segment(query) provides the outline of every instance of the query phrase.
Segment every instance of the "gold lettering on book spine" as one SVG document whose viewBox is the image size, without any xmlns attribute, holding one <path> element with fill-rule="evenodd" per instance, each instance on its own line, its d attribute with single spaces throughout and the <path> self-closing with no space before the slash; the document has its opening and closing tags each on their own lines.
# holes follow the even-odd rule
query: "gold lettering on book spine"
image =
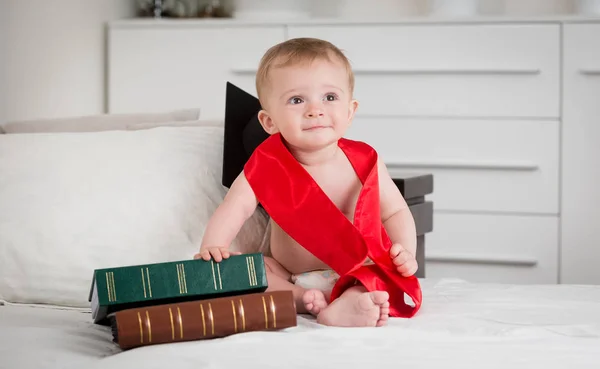
<svg viewBox="0 0 600 369">
<path fill-rule="evenodd" d="M 106 272 L 105 275 L 106 278 L 107 294 L 109 302 L 112 302 L 112 297 L 110 284 L 109 279 L 108 272 Z"/>
<path fill-rule="evenodd" d="M 237 319 L 235 305 L 233 300 L 231 300 L 232 312 L 234 323 L 234 330 L 236 334 L 238 331 L 237 323 Z"/>
<path fill-rule="evenodd" d="M 247 256 L 246 258 L 247 268 L 249 284 L 251 286 L 253 286 L 253 284 L 249 261 L 250 257 Z"/>
<path fill-rule="evenodd" d="M 139 312 L 137 312 L 138 319 L 140 332 L 140 343 L 143 343 L 143 330 L 141 317 Z"/>
<path fill-rule="evenodd" d="M 177 273 L 179 289 L 179 293 L 182 294 L 181 276 L 180 273 L 179 266 L 180 265 L 176 264 Z"/>
<path fill-rule="evenodd" d="M 180 292 L 180 294 L 184 294 L 187 293 L 187 286 L 185 276 L 185 272 L 184 265 L 182 264 L 176 264 L 177 270 L 178 280 Z"/>
<path fill-rule="evenodd" d="M 239 299 L 240 311 L 240 313 L 242 321 L 242 328 L 244 332 L 245 330 L 245 313 L 243 303 L 241 299 Z"/>
<path fill-rule="evenodd" d="M 217 269 L 219 281 L 219 287 L 220 289 L 224 288 L 222 286 L 222 282 L 220 270 L 220 266 L 217 262 Z"/>
<path fill-rule="evenodd" d="M 266 304 L 264 296 L 261 297 L 262 299 L 264 311 L 265 323 L 265 329 L 268 329 L 268 318 Z"/>
<path fill-rule="evenodd" d="M 203 306 L 204 305 L 200 304 L 201 313 L 202 317 L 203 329 L 203 336 L 206 336 L 206 328 L 205 315 L 204 311 Z"/>
<path fill-rule="evenodd" d="M 211 258 L 211 266 L 213 278 L 214 285 L 214 289 L 217 290 L 216 280 L 214 268 L 214 264 Z"/>
<path fill-rule="evenodd" d="M 276 312 L 274 300 L 272 295 L 270 295 L 270 307 L 273 319 L 273 327 L 276 328 Z"/>
<path fill-rule="evenodd" d="M 148 272 L 148 268 L 146 268 L 146 277 L 148 280 L 148 292 L 150 292 L 150 297 L 152 297 L 152 284 L 150 284 L 150 273 Z"/>
<path fill-rule="evenodd" d="M 146 309 L 146 320 L 148 331 L 148 339 L 151 344 L 152 341 L 152 335 L 151 322 L 149 314 L 149 313 Z"/>
<path fill-rule="evenodd" d="M 208 303 L 209 309 L 209 319 L 211 323 L 211 330 L 213 336 L 215 334 L 214 327 L 214 318 L 211 304 L 210 302 Z"/>
<path fill-rule="evenodd" d="M 180 331 L 180 338 L 183 339 L 183 325 L 181 312 L 179 307 L 177 307 L 178 315 L 178 319 Z"/>
<path fill-rule="evenodd" d="M 255 287 L 258 283 L 257 282 L 257 279 L 255 265 L 254 257 L 251 257 L 251 266 L 252 270 L 253 284 Z"/>
<path fill-rule="evenodd" d="M 174 342 L 175 338 L 174 325 L 173 321 L 173 317 L 171 308 L 169 308 L 170 319 L 172 331 L 172 339 Z"/>
<path fill-rule="evenodd" d="M 143 286 L 144 298 L 148 297 L 147 296 L 146 288 L 145 283 L 145 279 L 144 272 L 143 268 L 140 268 L 141 272 L 142 286 Z"/>
<path fill-rule="evenodd" d="M 150 312 L 149 314 L 147 309 L 146 311 L 146 325 L 148 328 L 148 342 L 152 342 L 152 324 L 150 324 Z"/>
<path fill-rule="evenodd" d="M 150 279 L 149 275 L 149 271 L 147 267 L 146 270 L 146 275 L 148 286 L 149 291 L 149 295 L 152 299 L 152 292 Z"/>
<path fill-rule="evenodd" d="M 110 276 L 112 288 L 113 297 L 113 301 L 116 301 L 117 299 L 116 292 L 116 288 L 114 278 L 114 273 L 112 272 L 110 272 Z"/>
<path fill-rule="evenodd" d="M 110 303 L 116 301 L 116 290 L 114 280 L 114 276 L 113 272 L 106 272 L 105 274 L 107 286 L 108 299 Z"/>
<path fill-rule="evenodd" d="M 181 268 L 183 277 L 183 284 L 185 293 L 188 293 L 186 278 L 185 272 L 185 268 L 184 264 L 181 264 Z"/>
<path fill-rule="evenodd" d="M 246 258 L 248 274 L 249 284 L 251 286 L 256 286 L 257 284 L 256 274 L 254 262 L 254 258 L 251 256 L 247 256 Z"/>
</svg>

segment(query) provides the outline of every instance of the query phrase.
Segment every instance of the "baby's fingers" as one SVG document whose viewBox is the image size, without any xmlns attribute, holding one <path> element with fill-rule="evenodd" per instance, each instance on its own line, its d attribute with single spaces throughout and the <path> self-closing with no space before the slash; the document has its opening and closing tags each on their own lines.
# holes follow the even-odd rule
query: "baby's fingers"
<svg viewBox="0 0 600 369">
<path fill-rule="evenodd" d="M 397 270 L 402 276 L 407 277 L 411 276 L 415 274 L 418 268 L 418 263 L 414 259 L 406 262 L 400 266 L 397 266 Z"/>
<path fill-rule="evenodd" d="M 395 258 L 403 249 L 402 245 L 398 243 L 394 243 L 390 249 L 390 256 L 393 258 Z"/>
<path fill-rule="evenodd" d="M 203 250 L 202 250 L 194 256 L 194 260 L 195 259 L 201 258 L 206 261 L 210 260 L 211 256 L 209 250 L 205 250 L 207 249 Z"/>
<path fill-rule="evenodd" d="M 226 248 L 221 248 L 221 254 L 224 260 L 225 259 L 229 258 L 232 255 L 239 255 L 242 253 L 235 251 L 231 251 Z"/>
<path fill-rule="evenodd" d="M 202 250 L 194 256 L 194 259 L 198 259 L 201 258 L 206 261 L 213 259 L 217 262 L 219 262 L 230 257 L 232 255 L 241 255 L 241 252 L 234 251 L 230 251 L 225 247 L 213 247 Z"/>
<path fill-rule="evenodd" d="M 402 276 L 407 277 L 414 275 L 417 271 L 418 269 L 418 265 L 416 261 L 411 261 L 413 262 L 409 262 L 405 263 L 401 269 L 404 269 L 401 271 L 399 270 Z"/>
<path fill-rule="evenodd" d="M 223 260 L 224 254 L 220 248 L 214 248 L 210 249 L 210 254 L 216 262 L 219 262 Z"/>
<path fill-rule="evenodd" d="M 406 252 L 400 252 L 393 260 L 393 264 L 397 266 L 401 266 L 402 265 L 411 259 L 411 256 Z"/>
</svg>

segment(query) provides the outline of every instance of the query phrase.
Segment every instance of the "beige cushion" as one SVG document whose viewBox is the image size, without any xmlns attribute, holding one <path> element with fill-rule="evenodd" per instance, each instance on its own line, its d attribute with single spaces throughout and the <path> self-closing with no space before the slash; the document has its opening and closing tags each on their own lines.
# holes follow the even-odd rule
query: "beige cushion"
<svg viewBox="0 0 600 369">
<path fill-rule="evenodd" d="M 183 121 L 190 121 L 199 119 L 200 112 L 199 109 L 190 109 L 159 113 L 119 114 L 104 114 L 84 116 L 21 121 L 7 122 L 0 127 L 6 134 L 25 133 L 70 132 L 90 132 L 116 130 L 127 130 L 127 127 L 133 124 L 144 123 L 165 123 Z"/>
</svg>

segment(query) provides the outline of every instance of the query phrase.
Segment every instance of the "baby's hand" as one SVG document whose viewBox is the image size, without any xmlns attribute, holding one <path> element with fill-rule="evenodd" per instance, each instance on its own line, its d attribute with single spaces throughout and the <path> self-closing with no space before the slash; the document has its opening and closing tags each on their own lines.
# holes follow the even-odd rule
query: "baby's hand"
<svg viewBox="0 0 600 369">
<path fill-rule="evenodd" d="M 402 276 L 406 277 L 414 275 L 418 269 L 418 265 L 415 256 L 398 243 L 392 245 L 390 249 L 390 255 L 393 260 L 394 265 L 396 265 L 398 271 Z"/>
<path fill-rule="evenodd" d="M 217 263 L 225 259 L 229 258 L 230 255 L 241 255 L 241 252 L 229 251 L 227 247 L 208 247 L 200 250 L 200 252 L 193 256 L 195 260 L 201 258 L 206 261 L 210 260 L 212 256 Z"/>
</svg>

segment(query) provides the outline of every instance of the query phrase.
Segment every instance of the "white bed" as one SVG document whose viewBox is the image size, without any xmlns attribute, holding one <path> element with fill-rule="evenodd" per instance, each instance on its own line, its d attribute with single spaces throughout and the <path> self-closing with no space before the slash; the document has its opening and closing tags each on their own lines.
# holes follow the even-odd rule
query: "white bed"
<svg viewBox="0 0 600 369">
<path fill-rule="evenodd" d="M 404 368 L 600 368 L 600 286 L 539 286 L 474 284 L 456 280 L 422 280 L 424 299 L 419 315 L 409 320 L 392 319 L 387 327 L 351 329 L 321 327 L 308 317 L 300 317 L 298 326 L 281 332 L 240 334 L 221 339 L 152 346 L 122 352 L 112 343 L 108 328 L 92 324 L 87 301 L 93 269 L 191 258 L 198 248 L 206 222 L 226 192 L 221 185 L 223 129 L 217 124 L 198 121 L 194 115 L 166 114 L 161 117 L 135 116 L 124 117 L 104 116 L 76 121 L 28 122 L 20 133 L 18 124 L 11 126 L 11 134 L 0 134 L 0 300 L 10 302 L 0 307 L 0 368 L 40 369 L 45 368 L 245 368 L 371 368 L 386 364 Z M 258 211 L 244 227 L 231 248 L 242 251 L 262 251 L 267 219 Z M 65 132 L 64 130 L 81 127 L 89 132 Z M 26 305 L 43 303 L 44 307 Z"/>
<path fill-rule="evenodd" d="M 122 351 L 111 340 L 110 329 L 91 324 L 90 313 L 34 307 L 0 306 L 0 325 L 3 329 L 0 341 L 0 365 L 4 368 L 40 369 L 45 368 L 195 368 L 355 368 L 387 365 L 410 368 L 600 368 L 600 287 L 555 285 L 540 286 L 475 284 L 457 280 L 424 280 L 423 279 L 424 305 L 419 314 L 411 319 L 392 319 L 388 326 L 380 328 L 334 328 L 319 326 L 308 316 L 300 316 L 297 327 L 278 332 L 252 332 L 213 340 L 157 345 Z"/>
</svg>

